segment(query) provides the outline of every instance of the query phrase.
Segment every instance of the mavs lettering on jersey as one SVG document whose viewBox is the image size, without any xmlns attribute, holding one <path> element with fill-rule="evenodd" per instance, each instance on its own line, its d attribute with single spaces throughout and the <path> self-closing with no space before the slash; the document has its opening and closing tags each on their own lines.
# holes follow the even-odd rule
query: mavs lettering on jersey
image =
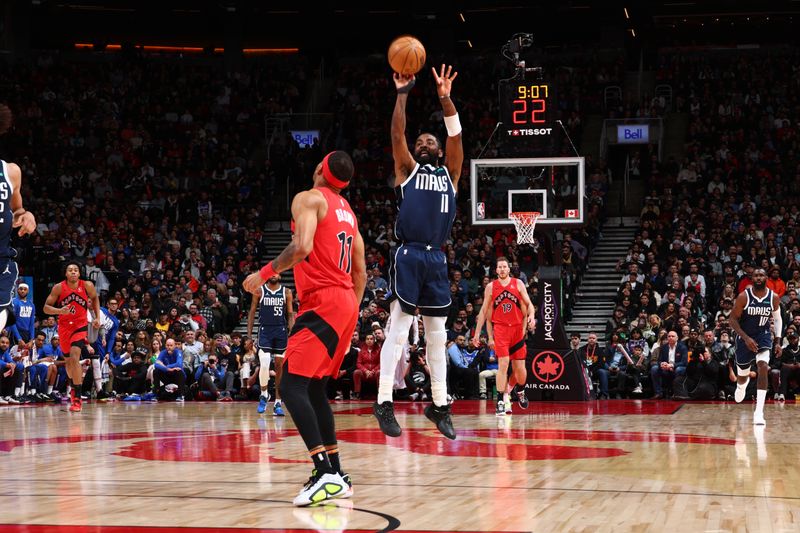
<svg viewBox="0 0 800 533">
<path fill-rule="evenodd" d="M 771 318 L 773 310 L 772 303 L 772 292 L 769 288 L 766 295 L 760 300 L 753 294 L 751 288 L 747 288 L 746 291 L 748 301 L 742 313 L 740 324 L 745 333 L 749 336 L 755 339 L 760 336 L 771 332 Z"/>
<path fill-rule="evenodd" d="M 282 285 L 274 293 L 265 285 L 262 286 L 261 297 L 259 303 L 259 322 L 260 326 L 275 327 L 286 327 L 286 319 L 284 311 L 286 302 L 285 293 L 285 289 Z"/>
<path fill-rule="evenodd" d="M 395 227 L 395 232 L 398 239 L 405 243 L 419 243 L 441 248 L 450 235 L 456 212 L 455 205 L 456 194 L 447 168 L 443 166 L 423 165 L 417 164 L 409 176 L 396 190 L 399 211 Z"/>
</svg>

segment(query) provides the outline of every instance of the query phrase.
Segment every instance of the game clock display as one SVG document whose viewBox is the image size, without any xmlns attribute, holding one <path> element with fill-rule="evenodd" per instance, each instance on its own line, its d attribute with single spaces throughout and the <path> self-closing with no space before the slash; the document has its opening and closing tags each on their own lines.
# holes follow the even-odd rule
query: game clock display
<svg viewBox="0 0 800 533">
<path fill-rule="evenodd" d="M 552 135 L 556 126 L 556 102 L 553 85 L 543 80 L 527 80 L 512 79 L 501 81 L 499 85 L 499 100 L 502 128 L 509 138 L 539 137 L 543 136 L 548 137 Z"/>
</svg>

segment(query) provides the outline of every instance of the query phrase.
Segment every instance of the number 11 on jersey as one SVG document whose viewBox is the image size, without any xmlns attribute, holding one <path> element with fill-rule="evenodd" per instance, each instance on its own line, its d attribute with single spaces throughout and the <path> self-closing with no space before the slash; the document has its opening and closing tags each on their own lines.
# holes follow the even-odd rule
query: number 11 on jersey
<svg viewBox="0 0 800 533">
<path fill-rule="evenodd" d="M 353 237 L 352 235 L 348 235 L 344 232 L 336 234 L 341 246 L 340 251 L 339 268 L 349 274 L 352 264 L 351 248 L 352 250 Z"/>
<path fill-rule="evenodd" d="M 449 211 L 449 199 L 448 194 L 442 194 L 441 197 L 441 213 L 448 213 Z"/>
</svg>

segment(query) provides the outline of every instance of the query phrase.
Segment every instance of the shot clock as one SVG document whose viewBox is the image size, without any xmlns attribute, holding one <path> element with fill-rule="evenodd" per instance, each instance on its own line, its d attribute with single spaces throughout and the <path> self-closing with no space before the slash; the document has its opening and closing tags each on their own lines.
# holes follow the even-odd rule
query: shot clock
<svg viewBox="0 0 800 533">
<path fill-rule="evenodd" d="M 499 81 L 499 101 L 501 130 L 505 132 L 508 138 L 549 137 L 553 135 L 558 126 L 556 122 L 557 114 L 555 92 L 554 85 L 543 79 L 522 79 L 517 77 Z"/>
</svg>

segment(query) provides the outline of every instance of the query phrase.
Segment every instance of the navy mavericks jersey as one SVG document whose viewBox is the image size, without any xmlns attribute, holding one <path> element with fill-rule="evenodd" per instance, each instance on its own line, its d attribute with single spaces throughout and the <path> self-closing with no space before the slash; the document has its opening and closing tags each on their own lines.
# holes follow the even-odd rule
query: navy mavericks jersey
<svg viewBox="0 0 800 533">
<path fill-rule="evenodd" d="M 7 162 L 0 160 L 0 258 L 12 258 L 16 256 L 16 251 L 10 247 L 10 239 L 12 230 L 13 214 L 11 207 L 11 198 L 13 190 L 8 172 Z"/>
<path fill-rule="evenodd" d="M 286 298 L 285 287 L 281 286 L 274 292 L 269 289 L 267 283 L 261 286 L 261 296 L 259 302 L 259 323 L 260 327 L 287 327 L 285 311 Z"/>
<path fill-rule="evenodd" d="M 752 338 L 757 339 L 762 336 L 767 336 L 771 339 L 771 320 L 773 309 L 772 305 L 773 293 L 771 289 L 767 289 L 767 292 L 763 299 L 759 299 L 752 293 L 752 287 L 748 287 L 745 291 L 747 298 L 747 302 L 740 318 L 740 324 L 745 333 Z"/>
<path fill-rule="evenodd" d="M 396 190 L 397 202 L 399 211 L 395 226 L 396 237 L 403 243 L 418 243 L 440 248 L 450 236 L 456 212 L 455 198 L 456 193 L 446 166 L 435 167 L 429 164 L 423 165 L 417 164 L 409 176 Z"/>
</svg>

